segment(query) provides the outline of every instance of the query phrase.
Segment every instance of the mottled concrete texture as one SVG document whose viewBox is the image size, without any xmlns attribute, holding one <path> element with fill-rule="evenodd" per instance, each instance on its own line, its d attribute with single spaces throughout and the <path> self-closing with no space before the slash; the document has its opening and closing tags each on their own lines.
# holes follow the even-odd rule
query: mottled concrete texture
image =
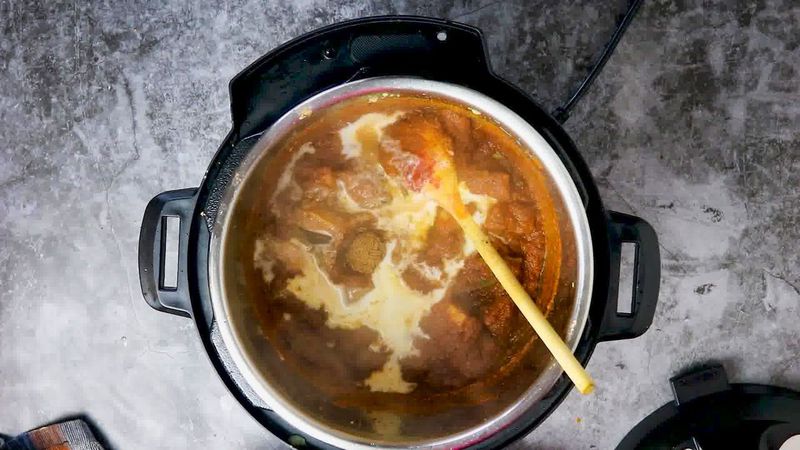
<svg viewBox="0 0 800 450">
<path fill-rule="evenodd" d="M 411 13 L 453 18 L 482 27 L 497 71 L 534 94 L 547 108 L 553 108 L 581 76 L 626 2 L 472 1 L 417 2 L 225 1 L 107 2 L 35 2 L 0 0 L 0 413 L 0 432 L 13 434 L 71 413 L 89 414 L 117 448 L 277 448 L 282 446 L 241 409 L 212 371 L 190 320 L 154 312 L 141 299 L 136 266 L 137 233 L 145 203 L 158 191 L 197 185 L 229 126 L 227 82 L 240 69 L 281 42 L 319 26 L 354 17 L 386 13 Z M 734 381 L 770 382 L 800 389 L 800 194 L 800 7 L 796 1 L 676 1 L 648 1 L 595 86 L 576 110 L 566 127 L 588 160 L 610 207 L 642 216 L 654 225 L 662 241 L 663 276 L 661 300 L 652 329 L 638 340 L 598 345 L 589 367 L 600 388 L 586 399 L 573 392 L 555 414 L 516 448 L 611 448 L 642 417 L 671 398 L 666 381 L 677 370 L 708 359 L 724 360 Z"/>
</svg>

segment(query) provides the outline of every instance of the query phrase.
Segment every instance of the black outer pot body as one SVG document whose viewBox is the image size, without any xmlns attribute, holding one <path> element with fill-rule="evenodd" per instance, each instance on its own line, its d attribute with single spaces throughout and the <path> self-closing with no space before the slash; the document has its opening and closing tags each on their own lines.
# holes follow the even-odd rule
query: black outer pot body
<svg viewBox="0 0 800 450">
<path fill-rule="evenodd" d="M 589 317 L 575 354 L 585 366 L 597 342 L 634 338 L 645 332 L 652 322 L 657 300 L 660 277 L 660 259 L 657 238 L 652 228 L 640 218 L 604 210 L 596 187 L 589 171 L 574 145 L 558 123 L 526 94 L 493 73 L 489 64 L 480 30 L 462 24 L 428 18 L 395 16 L 359 19 L 317 30 L 285 44 L 258 60 L 235 77 L 230 84 L 233 127 L 215 156 L 199 188 L 165 192 L 155 197 L 145 211 L 140 237 L 139 270 L 143 294 L 147 302 L 157 310 L 193 318 L 212 363 L 227 387 L 252 416 L 279 438 L 296 445 L 329 448 L 325 443 L 298 434 L 295 430 L 258 400 L 230 362 L 221 340 L 214 336 L 215 328 L 209 294 L 207 261 L 210 235 L 222 195 L 242 159 L 271 124 L 298 103 L 324 90 L 349 81 L 376 76 L 399 75 L 412 76 L 457 84 L 479 91 L 501 102 L 534 126 L 550 144 L 569 171 L 583 201 L 591 230 L 594 256 L 594 282 Z M 546 397 L 529 410 L 519 421 L 474 446 L 478 448 L 498 448 L 528 433 L 554 410 L 573 386 L 563 374 Z M 637 245 L 631 314 L 617 313 L 620 249 L 626 241 Z M 179 276 L 176 288 L 165 288 L 163 281 L 165 244 L 164 225 L 167 216 L 177 216 L 181 219 L 178 264 Z"/>
</svg>

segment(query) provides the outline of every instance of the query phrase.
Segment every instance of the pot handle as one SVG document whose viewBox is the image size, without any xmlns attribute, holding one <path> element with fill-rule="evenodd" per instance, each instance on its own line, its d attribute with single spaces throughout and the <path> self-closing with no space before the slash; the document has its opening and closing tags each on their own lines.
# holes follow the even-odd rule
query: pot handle
<svg viewBox="0 0 800 450">
<path fill-rule="evenodd" d="M 196 187 L 160 193 L 150 200 L 144 212 L 139 241 L 139 274 L 142 292 L 145 300 L 151 307 L 159 311 L 191 318 L 191 305 L 186 277 L 189 226 L 195 202 Z M 165 286 L 165 264 L 167 236 L 166 223 L 168 217 L 177 217 L 180 221 L 179 230 L 177 263 L 178 277 L 174 287 Z"/>
<path fill-rule="evenodd" d="M 651 225 L 641 218 L 617 212 L 610 211 L 609 231 L 610 243 L 610 283 L 609 296 L 603 320 L 599 328 L 598 340 L 607 341 L 636 338 L 648 330 L 653 320 L 657 303 L 660 281 L 660 251 L 657 236 Z M 631 313 L 619 312 L 617 303 L 622 243 L 632 243 L 636 245 L 636 252 L 634 266 Z"/>
</svg>

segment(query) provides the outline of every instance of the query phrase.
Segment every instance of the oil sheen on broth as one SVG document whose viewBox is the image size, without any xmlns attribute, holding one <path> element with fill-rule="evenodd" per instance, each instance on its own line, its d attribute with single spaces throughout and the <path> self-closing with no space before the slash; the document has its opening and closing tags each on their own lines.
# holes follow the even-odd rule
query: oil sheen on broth
<svg viewBox="0 0 800 450">
<path fill-rule="evenodd" d="M 397 126 L 413 119 L 435 125 L 451 142 L 463 201 L 543 311 L 551 310 L 560 254 L 557 232 L 547 232 L 547 202 L 541 198 L 541 169 L 508 133 L 476 111 L 442 100 L 420 96 L 378 93 L 353 98 L 301 118 L 294 133 L 271 151 L 269 171 L 276 175 L 266 181 L 257 234 L 252 246 L 253 264 L 264 285 L 255 305 L 263 331 L 281 355 L 281 359 L 323 391 L 333 395 L 350 392 L 402 394 L 451 391 L 501 376 L 515 368 L 536 337 L 452 218 L 422 193 L 410 191 L 383 170 L 386 166 L 415 163 L 403 149 L 409 128 Z"/>
</svg>

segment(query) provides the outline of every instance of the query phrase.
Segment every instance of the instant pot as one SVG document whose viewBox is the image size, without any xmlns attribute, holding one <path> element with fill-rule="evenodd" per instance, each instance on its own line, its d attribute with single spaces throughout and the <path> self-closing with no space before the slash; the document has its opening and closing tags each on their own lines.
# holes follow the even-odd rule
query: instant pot
<svg viewBox="0 0 800 450">
<path fill-rule="evenodd" d="M 454 93 L 452 99 L 490 112 L 502 126 L 518 121 L 511 129 L 529 129 L 542 151 L 537 158 L 552 158 L 547 168 L 558 171 L 578 223 L 585 224 L 575 229 L 586 248 L 583 254 L 590 269 L 584 285 L 575 290 L 573 310 L 563 331 L 578 360 L 586 364 L 598 342 L 634 338 L 645 332 L 653 320 L 660 280 L 660 261 L 658 241 L 653 228 L 640 218 L 604 209 L 598 191 L 584 160 L 557 120 L 536 104 L 527 94 L 495 75 L 490 66 L 480 30 L 458 23 L 427 18 L 395 16 L 359 19 L 317 30 L 278 47 L 238 74 L 230 83 L 232 127 L 197 188 L 163 192 L 150 201 L 143 217 L 139 246 L 139 272 L 144 299 L 157 310 L 193 319 L 212 364 L 230 391 L 256 420 L 278 437 L 296 447 L 343 448 L 374 445 L 396 447 L 401 445 L 362 441 L 325 428 L 298 414 L 270 393 L 269 385 L 253 368 L 234 334 L 230 309 L 218 286 L 220 271 L 218 252 L 230 205 L 250 166 L 268 146 L 264 143 L 290 127 L 300 108 L 338 98 L 334 93 L 357 92 L 361 89 L 430 89 Z M 432 448 L 498 448 L 530 432 L 556 408 L 573 385 L 552 362 L 522 399 L 500 417 L 487 418 L 487 423 L 454 436 L 415 446 Z M 633 243 L 636 249 L 630 308 L 617 308 L 622 243 Z M 168 217 L 180 218 L 177 255 L 178 277 L 174 287 L 165 282 L 166 226 Z"/>
</svg>

